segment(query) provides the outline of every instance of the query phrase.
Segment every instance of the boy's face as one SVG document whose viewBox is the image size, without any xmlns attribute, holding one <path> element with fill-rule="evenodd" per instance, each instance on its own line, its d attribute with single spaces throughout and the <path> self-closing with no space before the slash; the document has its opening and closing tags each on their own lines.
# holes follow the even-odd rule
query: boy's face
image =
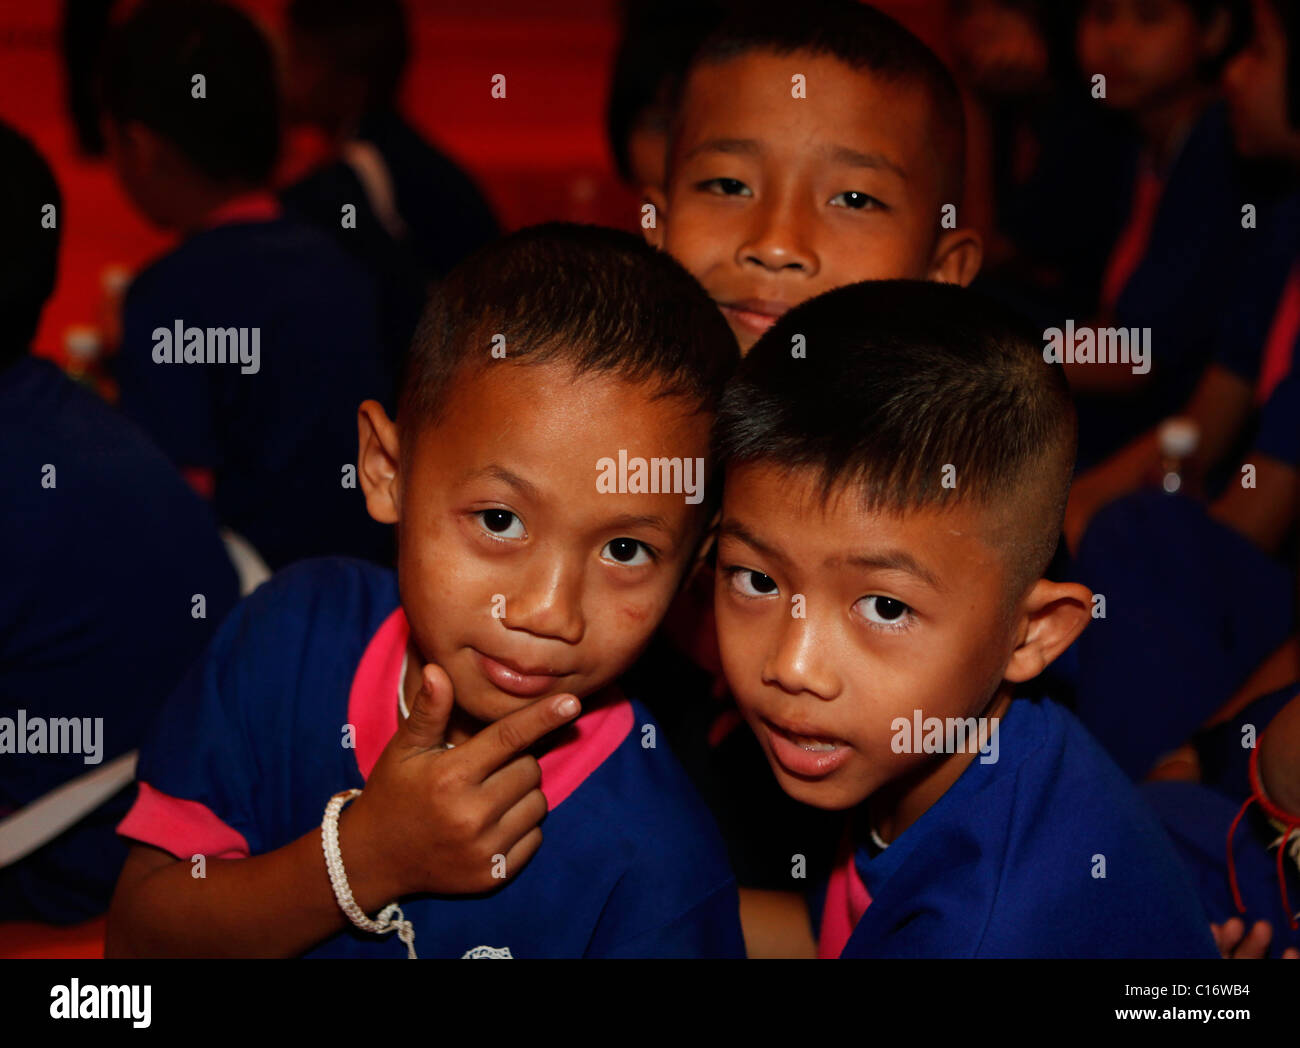
<svg viewBox="0 0 1300 1048">
<path fill-rule="evenodd" d="M 448 673 L 460 711 L 486 723 L 543 697 L 564 693 L 588 696 L 613 681 L 634 659 L 664 614 L 699 536 L 703 508 L 687 503 L 682 493 L 603 493 L 597 490 L 597 460 L 606 456 L 699 458 L 707 455 L 709 415 L 692 415 L 681 398 L 651 399 L 649 388 L 605 375 L 578 376 L 565 364 L 517 365 L 501 361 L 455 379 L 443 418 L 413 435 L 405 472 L 396 476 L 400 590 L 415 649 Z"/>
<path fill-rule="evenodd" d="M 788 309 L 827 290 L 868 279 L 929 278 L 968 283 L 978 266 L 978 244 L 966 230 L 940 230 L 941 206 L 961 201 L 944 199 L 946 155 L 934 140 L 931 106 L 924 90 L 907 84 L 890 84 L 832 58 L 801 53 L 786 56 L 756 52 L 694 68 L 685 87 L 666 195 L 651 194 L 659 214 L 647 238 L 673 255 L 698 279 L 721 308 L 744 352 Z M 807 97 L 792 98 L 793 75 L 803 74 Z M 950 249 L 958 243 L 968 246 L 954 255 Z"/>
<path fill-rule="evenodd" d="M 716 609 L 719 643 L 727 679 L 782 788 L 796 800 L 824 809 L 844 809 L 858 804 L 883 786 L 920 770 L 933 756 L 894 750 L 894 718 L 980 717 L 994 698 L 1017 642 L 1006 602 L 1008 579 L 1005 558 L 988 545 L 989 512 L 961 504 L 946 510 L 916 510 L 900 516 L 865 512 L 854 491 L 822 503 L 812 470 L 791 474 L 771 465 L 748 462 L 728 472 L 718 550 Z"/>
<path fill-rule="evenodd" d="M 1179 0 L 1088 0 L 1078 23 L 1077 44 L 1079 61 L 1087 77 L 1102 73 L 1106 78 L 1106 104 L 1127 111 L 1161 103 L 1176 92 L 1183 91 L 1197 82 L 1199 63 L 1213 52 L 1217 37 L 1202 25 L 1189 5 Z"/>
<path fill-rule="evenodd" d="M 1287 111 L 1287 89 L 1288 47 L 1282 25 L 1270 0 L 1256 0 L 1253 6 L 1255 31 L 1250 45 L 1236 56 L 1224 72 L 1224 80 L 1236 146 L 1247 157 L 1285 159 L 1300 167 L 1300 131 L 1290 126 Z"/>
</svg>

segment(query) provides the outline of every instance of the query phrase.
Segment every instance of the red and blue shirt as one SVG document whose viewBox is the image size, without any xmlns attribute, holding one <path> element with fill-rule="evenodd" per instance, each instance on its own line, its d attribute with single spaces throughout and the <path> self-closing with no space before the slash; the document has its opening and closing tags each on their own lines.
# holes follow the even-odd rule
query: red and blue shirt
<svg viewBox="0 0 1300 1048">
<path fill-rule="evenodd" d="M 139 759 L 140 796 L 118 832 L 189 861 L 194 854 L 232 860 L 281 848 L 319 825 L 328 798 L 342 790 L 361 787 L 397 727 L 396 698 L 408 633 L 394 573 L 357 560 L 326 559 L 303 562 L 281 572 L 236 608 L 165 709 Z M 400 900 L 421 957 L 458 958 L 484 947 L 516 957 L 619 957 L 744 956 L 735 883 L 715 825 L 682 771 L 638 700 L 621 699 L 586 711 L 563 740 L 539 759 L 549 812 L 543 824 L 544 845 L 523 869 L 494 893 L 466 897 L 419 895 Z M 405 957 L 396 936 L 376 937 L 348 927 L 308 952 L 311 957 Z"/>
<path fill-rule="evenodd" d="M 821 912 L 819 949 L 823 957 L 1063 957 L 1218 957 L 1193 885 L 1160 825 L 1130 783 L 1069 712 L 1052 702 L 1017 700 L 998 724 L 998 760 L 985 764 L 977 756 L 956 782 L 912 825 L 882 850 L 871 838 L 860 812 L 852 822 L 843 861 L 829 880 Z"/>
</svg>

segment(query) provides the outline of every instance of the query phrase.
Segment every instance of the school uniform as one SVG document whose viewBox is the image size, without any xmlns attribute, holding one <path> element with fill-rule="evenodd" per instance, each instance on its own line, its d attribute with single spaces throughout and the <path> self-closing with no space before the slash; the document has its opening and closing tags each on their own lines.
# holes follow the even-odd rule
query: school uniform
<svg viewBox="0 0 1300 1048">
<path fill-rule="evenodd" d="M 1220 302 L 1243 237 L 1241 205 L 1247 203 L 1233 149 L 1225 105 L 1216 102 L 1203 112 L 1167 170 L 1158 170 L 1145 158 L 1136 164 L 1128 221 L 1115 244 L 1102 279 L 1099 326 L 1151 330 L 1151 371 L 1140 391 L 1127 395 L 1082 394 L 1077 397 L 1079 412 L 1079 469 L 1085 469 L 1109 456 L 1185 404 L 1214 353 L 1214 332 Z"/>
<path fill-rule="evenodd" d="M 451 159 L 422 137 L 394 108 L 370 110 L 360 122 L 356 138 L 373 145 L 381 155 L 393 187 L 396 210 L 407 231 L 412 248 L 430 273 L 440 278 L 465 256 L 499 236 L 501 232 L 491 207 L 472 179 Z"/>
<path fill-rule="evenodd" d="M 1211 517 L 1204 502 L 1145 490 L 1117 500 L 1096 514 L 1081 541 L 1074 567 L 1075 578 L 1106 598 L 1106 616 L 1093 620 L 1077 642 L 1079 666 L 1076 713 L 1122 768 L 1136 778 L 1145 774 L 1160 755 L 1181 745 L 1228 699 L 1256 667 L 1289 637 L 1295 621 L 1294 569 L 1283 559 L 1271 558 L 1236 531 Z M 1300 348 L 1300 258 L 1293 242 L 1270 249 L 1262 244 L 1251 271 L 1266 294 L 1249 325 L 1234 341 L 1224 341 L 1220 362 L 1256 387 L 1256 399 L 1263 402 L 1245 461 L 1260 453 L 1300 470 L 1300 372 L 1293 366 Z M 1289 218 L 1269 228 L 1294 228 L 1300 236 L 1300 209 L 1294 199 L 1286 204 Z M 1234 461 L 1226 483 L 1242 483 Z"/>
<path fill-rule="evenodd" d="M 912 825 L 884 848 L 874 839 L 862 813 L 851 821 L 846 850 L 825 891 L 820 914 L 819 952 L 822 957 L 862 958 L 1079 957 L 1214 957 L 1218 955 L 1190 882 L 1156 820 L 1124 777 L 1071 715 L 1053 702 L 1014 701 L 998 726 L 997 761 L 982 763 L 978 754 L 954 784 Z"/>
<path fill-rule="evenodd" d="M 141 425 L 179 467 L 210 469 L 215 476 L 214 507 L 220 522 L 246 537 L 273 569 L 297 558 L 335 553 L 387 559 L 391 541 L 387 529 L 369 519 L 355 474 L 358 404 L 372 396 L 392 406 L 392 382 L 379 347 L 374 297 L 369 280 L 320 232 L 282 217 L 273 199 L 266 195 L 233 202 L 206 228 L 148 267 L 133 281 L 125 300 L 122 349 L 114 362 L 123 410 Z M 179 329 L 203 331 L 210 361 L 220 348 L 208 330 L 236 330 L 247 343 L 244 352 L 250 357 L 256 334 L 258 361 L 186 363 L 191 346 L 168 346 L 162 339 Z"/>
<path fill-rule="evenodd" d="M 238 596 L 237 582 L 209 507 L 189 488 L 163 454 L 133 425 L 46 360 L 24 356 L 0 372 L 0 506 L 0 552 L 4 581 L 0 589 L 0 717 L 13 722 L 14 735 L 0 754 L 0 818 L 21 808 L 70 779 L 91 772 L 139 745 L 148 723 Z M 66 923 L 84 920 L 105 911 L 127 850 L 113 831 L 135 796 L 128 786 L 61 836 L 0 873 L 0 918 Z M 78 718 L 83 730 L 55 741 L 52 720 Z M 44 724 L 42 752 L 32 752 L 32 725 Z M 18 748 L 19 711 L 28 728 Z M 48 752 L 56 746 L 81 752 Z"/>
<path fill-rule="evenodd" d="M 338 791 L 361 787 L 397 727 L 398 691 L 408 632 L 393 573 L 359 561 L 328 559 L 303 563 L 277 575 L 236 609 L 169 703 L 140 759 L 141 796 L 118 832 L 189 861 L 196 853 L 230 860 L 275 850 L 319 826 L 326 803 Z M 585 713 L 539 761 L 549 812 L 543 824 L 545 843 L 524 869 L 492 893 L 471 897 L 419 895 L 400 900 L 421 957 L 455 958 L 507 951 L 517 957 L 743 956 L 736 889 L 715 827 L 639 701 L 617 698 Z M 308 951 L 307 956 L 401 958 L 407 954 L 396 936 L 374 937 L 349 926 Z"/>
</svg>

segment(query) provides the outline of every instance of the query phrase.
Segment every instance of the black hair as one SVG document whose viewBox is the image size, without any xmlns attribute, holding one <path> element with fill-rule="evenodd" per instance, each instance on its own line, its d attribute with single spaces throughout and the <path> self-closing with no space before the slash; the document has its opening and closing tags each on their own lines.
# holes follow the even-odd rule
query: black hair
<svg viewBox="0 0 1300 1048">
<path fill-rule="evenodd" d="M 606 115 L 606 130 L 617 171 L 626 182 L 633 178 L 629 148 L 630 137 L 640 122 L 648 119 L 662 122 L 664 133 L 668 132 L 672 104 L 695 49 L 721 21 L 725 7 L 721 0 L 677 0 L 673 2 L 648 2 L 644 0 L 625 0 L 622 6 L 622 30 L 613 65 Z"/>
<path fill-rule="evenodd" d="M 333 71 L 358 78 L 365 85 L 364 110 L 393 106 L 411 55 L 406 13 L 400 0 L 291 0 L 286 13 L 286 21 L 290 35 L 306 41 L 321 49 Z"/>
<path fill-rule="evenodd" d="M 963 502 L 1012 506 L 1025 535 L 1015 557 L 1019 582 L 1040 576 L 1056 550 L 1072 473 L 1076 440 L 1075 413 L 1062 367 L 1044 360 L 1042 343 L 1024 331 L 1020 321 L 969 289 L 929 282 L 892 280 L 857 283 L 825 293 L 789 311 L 752 347 L 729 384 L 715 424 L 714 453 L 719 467 L 750 460 L 816 474 L 824 500 L 846 487 L 859 489 L 868 511 L 902 512 Z"/>
<path fill-rule="evenodd" d="M 948 68 L 926 44 L 892 17 L 858 0 L 757 0 L 739 7 L 698 49 L 690 66 L 721 62 L 760 50 L 787 56 L 800 51 L 835 58 L 853 69 L 867 72 L 887 81 L 917 86 L 926 93 L 932 112 L 931 127 L 944 166 L 949 197 L 955 202 L 961 197 L 965 163 L 965 114 L 959 90 Z"/>
<path fill-rule="evenodd" d="M 110 33 L 102 59 L 99 94 L 104 109 L 117 125 L 136 120 L 173 144 L 202 174 L 218 182 L 262 184 L 269 178 L 278 154 L 280 130 L 279 95 L 272 49 L 262 32 L 246 15 L 231 6 L 206 0 L 147 0 Z M 204 76 L 204 98 L 193 97 L 195 74 Z"/>
<path fill-rule="evenodd" d="M 8 125 L 0 121 L 0 228 L 5 229 L 5 249 L 0 254 L 0 367 L 8 366 L 26 353 L 38 327 L 41 314 L 56 285 L 62 225 L 65 219 L 59 186 L 47 162 L 28 139 Z M 52 214 L 45 205 L 53 205 Z"/>
<path fill-rule="evenodd" d="M 631 234 L 601 227 L 557 222 L 524 229 L 482 248 L 460 263 L 435 287 L 411 346 L 399 403 L 399 423 L 406 429 L 438 421 L 453 380 L 466 368 L 505 364 L 569 363 L 578 373 L 597 372 L 656 386 L 655 396 L 681 396 L 701 411 L 714 412 L 739 355 L 734 336 L 712 300 L 680 263 Z M 504 359 L 491 355 L 495 335 L 505 336 Z"/>
</svg>

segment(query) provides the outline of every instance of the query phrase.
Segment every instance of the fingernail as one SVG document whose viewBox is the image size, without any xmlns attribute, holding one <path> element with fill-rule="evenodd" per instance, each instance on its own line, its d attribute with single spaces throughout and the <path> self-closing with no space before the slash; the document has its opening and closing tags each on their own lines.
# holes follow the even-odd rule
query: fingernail
<svg viewBox="0 0 1300 1048">
<path fill-rule="evenodd" d="M 564 716 L 570 716 L 577 712 L 579 708 L 579 704 L 577 699 L 573 697 L 567 697 L 558 704 L 556 708 L 559 713 Z"/>
</svg>

